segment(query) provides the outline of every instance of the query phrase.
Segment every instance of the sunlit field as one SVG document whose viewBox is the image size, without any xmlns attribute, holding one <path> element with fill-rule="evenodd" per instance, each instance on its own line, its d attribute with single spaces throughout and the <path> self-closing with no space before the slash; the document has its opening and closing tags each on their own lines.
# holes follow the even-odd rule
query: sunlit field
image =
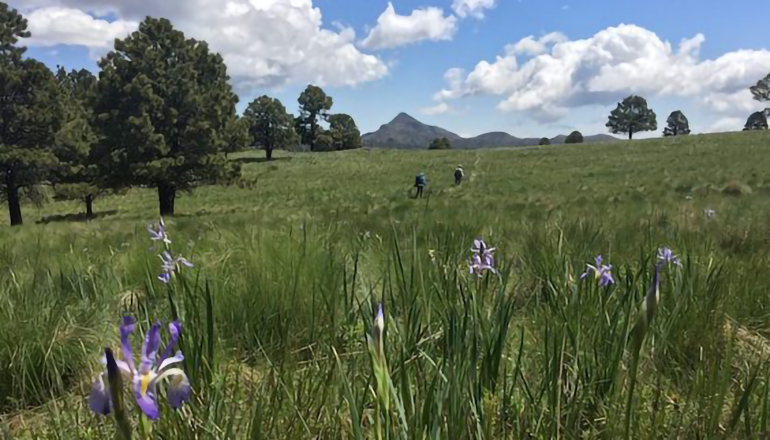
<svg viewBox="0 0 770 440">
<path fill-rule="evenodd" d="M 175 411 L 166 401 L 166 386 L 158 386 L 160 415 L 155 423 L 142 418 L 132 393 L 125 392 L 124 405 L 134 438 L 223 439 L 763 438 L 767 433 L 770 344 L 770 258 L 770 133 L 751 132 L 611 143 L 473 151 L 404 151 L 362 150 L 328 153 L 277 153 L 274 161 L 264 162 L 262 151 L 229 156 L 242 164 L 242 179 L 231 186 L 206 186 L 178 196 L 175 217 L 164 219 L 173 255 L 186 257 L 195 267 L 180 266 L 167 285 L 159 280 L 162 247 L 146 229 L 158 223 L 158 192 L 139 188 L 95 199 L 96 220 L 83 221 L 83 203 L 50 201 L 23 205 L 24 226 L 9 228 L 7 210 L 0 213 L 0 426 L 8 438 L 115 439 L 115 416 L 94 415 L 87 404 L 93 381 L 105 370 L 100 361 L 107 346 L 121 359 L 119 326 L 125 315 L 137 319 L 132 341 L 137 360 L 145 333 L 156 320 L 163 322 L 161 352 L 170 337 L 166 325 L 177 318 L 181 324 L 181 364 L 192 387 L 191 400 Z M 495 248 L 493 269 L 470 273 L 475 238 Z M 583 274 L 599 254 L 610 268 L 612 284 Z M 429 179 L 423 199 L 414 199 L 413 177 L 423 170 Z M 375 314 L 382 302 L 384 334 L 376 338 Z M 455 187 L 452 172 L 461 163 L 466 179 Z M 660 248 L 669 248 L 677 258 L 657 259 Z"/>
</svg>

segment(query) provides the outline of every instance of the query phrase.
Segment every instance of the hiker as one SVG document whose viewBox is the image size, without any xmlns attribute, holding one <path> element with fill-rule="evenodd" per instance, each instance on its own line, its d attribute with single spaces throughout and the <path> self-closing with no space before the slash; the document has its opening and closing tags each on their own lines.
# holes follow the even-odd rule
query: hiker
<svg viewBox="0 0 770 440">
<path fill-rule="evenodd" d="M 456 185 L 460 185 L 462 180 L 464 176 L 464 172 L 462 166 L 463 165 L 458 165 L 454 172 L 455 182 Z"/>
<path fill-rule="evenodd" d="M 415 198 L 422 197 L 424 188 L 427 184 L 427 179 L 424 173 L 422 172 L 421 172 L 416 176 L 415 181 L 416 193 Z"/>
</svg>

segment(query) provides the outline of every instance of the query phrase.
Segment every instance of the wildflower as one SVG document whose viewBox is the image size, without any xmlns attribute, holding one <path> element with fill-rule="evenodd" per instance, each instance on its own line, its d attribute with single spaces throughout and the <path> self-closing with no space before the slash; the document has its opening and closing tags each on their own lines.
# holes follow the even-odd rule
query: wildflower
<svg viewBox="0 0 770 440">
<path fill-rule="evenodd" d="M 382 337 L 384 332 L 384 317 L 382 305 L 380 303 L 377 314 L 374 320 L 374 324 L 372 330 L 372 339 L 376 349 L 377 354 L 381 357 L 385 356 L 384 355 L 384 346 Z"/>
<path fill-rule="evenodd" d="M 601 287 L 605 287 L 611 284 L 615 284 L 611 272 L 612 265 L 602 265 L 603 259 L 601 255 L 597 255 L 595 258 L 595 265 L 586 264 L 587 267 L 585 272 L 581 275 L 580 279 L 584 279 L 592 273 L 598 281 Z"/>
<path fill-rule="evenodd" d="M 171 275 L 175 272 L 179 272 L 181 265 L 191 268 L 195 266 L 190 261 L 183 257 L 176 257 L 175 259 L 169 251 L 165 251 L 158 256 L 162 262 L 162 273 L 158 277 L 163 283 L 170 283 Z"/>
<path fill-rule="evenodd" d="M 715 217 L 716 213 L 716 211 L 712 209 L 707 209 L 709 208 L 703 210 L 704 214 L 705 215 L 707 219 L 711 219 Z"/>
<path fill-rule="evenodd" d="M 171 244 L 171 241 L 167 233 L 166 234 L 165 224 L 162 217 L 160 218 L 157 231 L 155 230 L 153 225 L 148 225 L 147 229 L 150 234 L 152 241 L 159 241 L 163 242 L 166 246 Z"/>
<path fill-rule="evenodd" d="M 681 266 L 679 259 L 673 252 L 670 248 L 666 247 L 658 249 L 657 260 L 658 258 L 658 267 L 661 267 L 670 264 L 677 266 Z"/>
<path fill-rule="evenodd" d="M 124 379 L 131 382 L 137 404 L 144 414 L 152 420 L 156 420 L 159 416 L 159 409 L 157 403 L 157 385 L 168 378 L 167 395 L 170 405 L 176 409 L 189 399 L 191 391 L 189 380 L 183 370 L 179 368 L 168 368 L 173 364 L 181 362 L 184 358 L 180 350 L 172 356 L 172 352 L 178 341 L 181 330 L 181 324 L 175 320 L 168 326 L 171 338 L 159 359 L 155 359 L 160 346 L 160 322 L 156 322 L 148 332 L 142 347 L 140 367 L 135 366 L 129 337 L 133 330 L 135 325 L 134 319 L 126 316 L 120 326 L 121 342 L 124 360 L 114 360 Z M 110 413 L 111 399 L 109 387 L 106 383 L 107 373 L 103 373 L 93 385 L 89 399 L 89 407 L 96 413 L 105 415 Z M 103 361 L 109 367 L 112 362 L 106 355 Z"/>
<path fill-rule="evenodd" d="M 493 253 L 497 248 L 489 248 L 484 241 L 480 239 L 475 239 L 473 248 L 471 250 L 473 254 L 469 267 L 469 274 L 477 273 L 481 277 L 486 270 L 496 273 Z"/>
</svg>

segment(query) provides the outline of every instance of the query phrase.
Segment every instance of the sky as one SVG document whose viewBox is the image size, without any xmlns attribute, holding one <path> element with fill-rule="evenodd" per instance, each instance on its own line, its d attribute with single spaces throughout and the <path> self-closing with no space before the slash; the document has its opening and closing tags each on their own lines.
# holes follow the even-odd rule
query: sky
<svg viewBox="0 0 770 440">
<path fill-rule="evenodd" d="M 146 16 L 167 18 L 188 37 L 205 40 L 226 62 L 233 87 L 240 97 L 239 110 L 262 94 L 279 98 L 290 111 L 297 113 L 297 97 L 308 84 L 320 85 L 334 100 L 333 112 L 353 115 L 363 133 L 373 131 L 403 112 L 466 137 L 499 130 L 520 137 L 551 137 L 578 129 L 585 135 L 605 133 L 608 114 L 625 95 L 643 95 L 657 115 L 659 130 L 638 137 L 659 137 L 669 113 L 681 109 L 689 119 L 693 132 L 739 131 L 750 114 L 768 105 L 753 100 L 748 88 L 770 72 L 770 47 L 763 14 L 751 13 L 748 1 L 695 0 L 649 0 L 642 2 L 605 0 L 251 0 L 6 0 L 26 16 L 32 37 L 23 42 L 29 49 L 26 55 L 43 61 L 53 69 L 58 65 L 98 72 L 97 61 L 111 50 L 115 39 L 128 36 Z"/>
</svg>

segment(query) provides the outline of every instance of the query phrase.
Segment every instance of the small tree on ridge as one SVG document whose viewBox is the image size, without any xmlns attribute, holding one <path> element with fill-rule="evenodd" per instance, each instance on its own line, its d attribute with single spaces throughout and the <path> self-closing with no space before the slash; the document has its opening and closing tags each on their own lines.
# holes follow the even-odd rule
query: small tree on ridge
<svg viewBox="0 0 770 440">
<path fill-rule="evenodd" d="M 665 127 L 663 132 L 664 136 L 669 136 L 686 135 L 690 134 L 689 122 L 685 115 L 680 111 L 678 110 L 671 113 L 667 120 L 667 127 Z"/>
<path fill-rule="evenodd" d="M 639 96 L 633 95 L 624 99 L 611 113 L 608 121 L 606 125 L 612 134 L 628 133 L 629 139 L 633 139 L 633 134 L 644 131 L 653 131 L 657 130 L 657 126 L 656 115 L 652 109 L 648 108 L 647 101 Z"/>
</svg>

